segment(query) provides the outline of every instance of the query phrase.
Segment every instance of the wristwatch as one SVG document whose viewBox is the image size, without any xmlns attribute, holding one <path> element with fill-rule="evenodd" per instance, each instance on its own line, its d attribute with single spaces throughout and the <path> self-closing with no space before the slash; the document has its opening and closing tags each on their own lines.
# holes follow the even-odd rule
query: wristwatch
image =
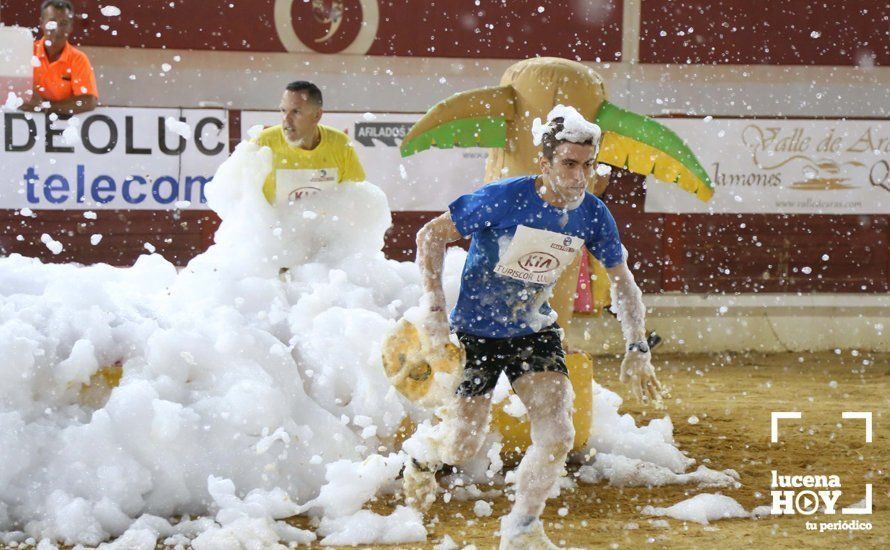
<svg viewBox="0 0 890 550">
<path fill-rule="evenodd" d="M 629 344 L 627 350 L 628 352 L 637 351 L 641 353 L 648 353 L 650 350 L 648 344 L 644 341 L 640 341 L 638 342 L 633 342 Z"/>
</svg>

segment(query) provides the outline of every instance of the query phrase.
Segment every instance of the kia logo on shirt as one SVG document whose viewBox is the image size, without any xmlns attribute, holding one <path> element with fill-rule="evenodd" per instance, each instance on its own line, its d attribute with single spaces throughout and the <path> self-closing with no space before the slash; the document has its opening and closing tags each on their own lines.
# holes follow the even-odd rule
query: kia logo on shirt
<svg viewBox="0 0 890 550">
<path fill-rule="evenodd" d="M 559 260 L 554 256 L 550 254 L 542 252 L 532 252 L 520 257 L 518 261 L 520 268 L 533 273 L 544 273 L 559 268 L 560 264 Z"/>
<path fill-rule="evenodd" d="M 289 194 L 289 200 L 293 201 L 319 193 L 321 189 L 314 187 L 308 186 L 304 186 L 306 187 L 301 187 L 294 190 Z"/>
</svg>

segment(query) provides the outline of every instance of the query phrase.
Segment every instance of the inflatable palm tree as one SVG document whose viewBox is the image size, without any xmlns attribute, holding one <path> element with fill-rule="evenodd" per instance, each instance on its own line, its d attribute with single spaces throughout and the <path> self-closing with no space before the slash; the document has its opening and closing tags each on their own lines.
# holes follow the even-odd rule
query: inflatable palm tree
<svg viewBox="0 0 890 550">
<path fill-rule="evenodd" d="M 484 181 L 493 181 L 507 177 L 537 173 L 539 148 L 533 144 L 531 129 L 534 118 L 544 119 L 554 106 L 561 104 L 574 107 L 581 115 L 599 125 L 604 134 L 597 158 L 599 162 L 643 175 L 652 175 L 658 180 L 676 185 L 707 202 L 715 192 L 712 182 L 696 157 L 679 136 L 655 120 L 618 107 L 607 100 L 603 80 L 594 70 L 580 63 L 558 58 L 533 58 L 516 63 L 506 70 L 499 86 L 481 88 L 458 93 L 434 105 L 410 130 L 401 144 L 401 155 L 405 157 L 430 148 L 475 147 L 492 148 L 487 161 Z M 551 303 L 563 323 L 571 319 L 573 301 L 579 270 L 580 258 L 564 272 L 555 288 Z"/>
<path fill-rule="evenodd" d="M 674 132 L 650 118 L 622 109 L 607 101 L 603 79 L 592 69 L 579 63 L 557 58 L 535 58 L 516 63 L 506 71 L 499 86 L 476 89 L 456 94 L 434 105 L 411 129 L 401 144 L 402 157 L 431 148 L 472 147 L 494 148 L 486 165 L 486 181 L 538 172 L 538 148 L 532 143 L 531 126 L 535 118 L 545 119 L 550 110 L 558 104 L 571 105 L 586 118 L 598 124 L 604 134 L 597 161 L 644 175 L 652 174 L 656 179 L 675 184 L 706 202 L 713 194 L 713 184 L 693 153 Z"/>
</svg>

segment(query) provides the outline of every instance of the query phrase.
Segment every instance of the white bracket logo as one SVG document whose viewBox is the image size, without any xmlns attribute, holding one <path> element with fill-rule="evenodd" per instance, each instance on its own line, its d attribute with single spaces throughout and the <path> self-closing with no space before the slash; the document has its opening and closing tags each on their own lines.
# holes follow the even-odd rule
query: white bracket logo
<svg viewBox="0 0 890 550">
<path fill-rule="evenodd" d="M 802 419 L 802 413 L 797 411 L 793 412 L 777 412 L 775 411 L 771 413 L 771 443 L 778 443 L 778 419 Z"/>
<path fill-rule="evenodd" d="M 779 419 L 801 419 L 803 414 L 799 411 L 773 411 L 771 414 L 771 443 L 779 443 L 778 426 Z M 842 419 L 861 419 L 865 421 L 865 442 L 868 444 L 873 442 L 872 417 L 872 413 L 868 411 L 846 411 L 842 412 Z M 872 513 L 872 484 L 868 482 L 865 486 L 865 491 L 864 506 L 860 508 L 846 507 L 841 510 L 841 514 L 862 515 Z M 803 493 L 796 496 L 801 497 Z"/>
<path fill-rule="evenodd" d="M 847 419 L 865 419 L 865 443 L 872 443 L 872 412 L 860 412 L 846 411 L 842 413 L 842 418 Z"/>
</svg>

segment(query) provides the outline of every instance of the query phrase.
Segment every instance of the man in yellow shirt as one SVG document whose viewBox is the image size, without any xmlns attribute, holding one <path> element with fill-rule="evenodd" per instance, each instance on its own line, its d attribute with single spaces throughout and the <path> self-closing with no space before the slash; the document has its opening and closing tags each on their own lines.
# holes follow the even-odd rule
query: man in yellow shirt
<svg viewBox="0 0 890 550">
<path fill-rule="evenodd" d="M 262 131 L 254 141 L 261 146 L 269 146 L 273 153 L 273 170 L 264 182 L 263 193 L 271 205 L 291 203 L 308 194 L 312 194 L 346 181 L 365 181 L 365 173 L 356 153 L 345 133 L 319 123 L 323 112 L 322 92 L 315 84 L 305 81 L 296 81 L 287 85 L 280 104 L 282 124 L 270 127 Z"/>
</svg>

